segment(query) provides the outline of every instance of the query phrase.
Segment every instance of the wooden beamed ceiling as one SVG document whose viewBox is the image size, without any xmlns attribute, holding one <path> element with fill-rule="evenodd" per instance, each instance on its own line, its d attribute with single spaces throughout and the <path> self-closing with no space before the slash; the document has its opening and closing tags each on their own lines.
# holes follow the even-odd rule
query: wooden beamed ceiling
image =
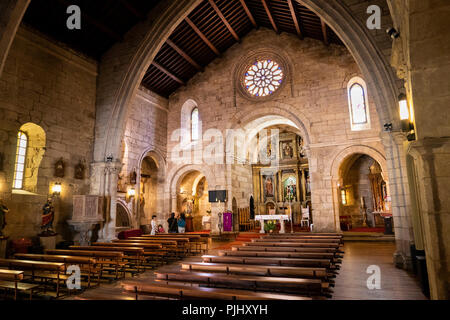
<svg viewBox="0 0 450 320">
<path fill-rule="evenodd" d="M 325 22 L 311 11 L 294 0 L 205 0 L 187 16 L 175 30 L 158 53 L 144 77 L 142 84 L 147 88 L 165 97 L 169 97 L 172 93 L 189 81 L 197 72 L 201 71 L 216 58 L 241 39 L 254 28 L 259 26 L 269 28 L 278 33 L 285 32 L 296 34 L 300 39 L 307 37 L 322 40 L 327 46 L 331 43 L 343 45 L 337 35 L 327 26 Z"/>
<path fill-rule="evenodd" d="M 296 0 L 204 0 L 181 22 L 163 45 L 144 76 L 142 83 L 145 87 L 165 97 L 169 96 L 181 86 L 185 85 L 196 73 L 203 71 L 206 66 L 249 33 L 253 28 L 263 27 L 271 29 L 278 33 L 285 32 L 295 34 L 301 39 L 307 37 L 321 40 L 327 45 L 331 43 L 342 45 L 341 41 L 331 29 L 316 15 Z M 32 0 L 22 22 L 67 46 L 99 61 L 103 55 L 117 42 L 123 41 L 125 34 L 134 26 L 146 18 L 148 14 L 161 0 Z M 82 14 L 82 29 L 75 31 L 66 29 L 66 21 L 68 16 L 66 12 L 67 6 L 73 4 L 80 6 Z"/>
</svg>

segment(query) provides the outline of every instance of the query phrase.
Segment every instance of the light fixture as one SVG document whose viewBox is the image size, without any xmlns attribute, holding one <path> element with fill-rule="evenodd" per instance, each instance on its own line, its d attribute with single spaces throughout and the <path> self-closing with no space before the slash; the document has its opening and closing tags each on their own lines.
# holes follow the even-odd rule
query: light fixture
<svg viewBox="0 0 450 320">
<path fill-rule="evenodd" d="M 386 33 L 393 39 L 399 38 L 400 34 L 395 28 L 391 27 L 386 30 Z"/>
<path fill-rule="evenodd" d="M 403 122 L 403 120 L 408 120 L 408 122 L 410 117 L 407 99 L 406 95 L 402 93 L 402 94 L 399 95 L 399 106 L 400 118 Z"/>
<path fill-rule="evenodd" d="M 401 128 L 403 132 L 407 132 L 408 133 L 407 137 L 408 141 L 410 141 L 415 140 L 415 136 L 414 123 L 413 125 L 410 109 L 408 103 L 407 96 L 403 93 L 401 93 L 398 98 L 399 104 L 399 112 L 401 123 Z"/>
<path fill-rule="evenodd" d="M 61 183 L 57 182 L 52 186 L 52 192 L 54 196 L 59 196 L 61 193 L 62 188 Z"/>
</svg>

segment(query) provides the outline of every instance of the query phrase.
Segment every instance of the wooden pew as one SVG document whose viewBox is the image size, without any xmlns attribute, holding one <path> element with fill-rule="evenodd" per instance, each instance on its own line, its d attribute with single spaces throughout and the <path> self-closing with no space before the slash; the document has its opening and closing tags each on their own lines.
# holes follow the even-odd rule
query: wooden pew
<svg viewBox="0 0 450 320">
<path fill-rule="evenodd" d="M 115 278 L 118 279 L 119 275 L 119 271 L 123 271 L 123 276 L 125 276 L 125 267 L 129 265 L 129 261 L 136 261 L 136 273 L 141 271 L 140 267 L 145 257 L 144 252 L 144 248 L 140 247 L 116 246 L 70 246 L 69 249 L 72 250 L 88 251 L 105 252 L 104 257 L 100 262 L 103 265 L 111 265 L 115 274 Z M 116 253 L 121 253 L 120 257 L 116 257 L 115 259 L 107 259 L 107 251 L 113 256 L 118 254 Z M 107 267 L 102 269 L 108 271 Z"/>
<path fill-rule="evenodd" d="M 45 250 L 45 253 L 51 255 L 67 255 L 74 256 L 91 257 L 96 259 L 96 263 L 100 266 L 100 277 L 102 277 L 103 271 L 103 266 L 106 265 L 112 266 L 115 270 L 117 279 L 118 275 L 118 270 L 125 264 L 124 259 L 125 256 L 123 251 L 114 251 L 94 250 L 98 248 L 87 246 L 74 246 L 70 250 L 56 249 L 49 249 Z M 141 252 L 143 253 L 143 249 L 137 248 Z M 106 249 L 110 250 L 111 246 Z"/>
<path fill-rule="evenodd" d="M 146 295 L 158 297 L 162 296 L 179 299 L 205 299 L 228 300 L 311 300 L 311 298 L 297 295 L 279 294 L 253 292 L 244 290 L 228 289 L 222 289 L 176 285 L 168 285 L 153 283 L 145 284 L 133 282 L 125 282 L 121 284 L 125 291 L 135 293 L 136 299 L 137 301 L 140 295 Z"/>
<path fill-rule="evenodd" d="M 260 239 L 251 239 L 251 242 L 280 242 L 303 243 L 337 243 L 341 243 L 341 239 L 312 239 L 300 238 L 296 239 L 276 238 L 264 238 Z"/>
<path fill-rule="evenodd" d="M 98 280 L 97 284 L 100 285 L 100 279 L 101 269 L 96 267 L 97 262 L 95 258 L 89 257 L 84 257 L 65 255 L 34 254 L 24 254 L 16 253 L 15 256 L 16 259 L 25 260 L 43 261 L 52 262 L 59 262 L 64 263 L 65 267 L 65 272 L 67 271 L 67 267 L 71 265 L 78 265 L 82 271 L 81 275 L 85 275 L 87 278 L 88 284 L 87 288 L 91 288 L 91 277 L 97 275 Z"/>
<path fill-rule="evenodd" d="M 30 301 L 32 298 L 33 290 L 40 286 L 36 284 L 21 283 L 24 277 L 24 271 L 16 270 L 10 270 L 0 269 L 0 288 L 3 288 L 5 291 L 5 297 L 8 289 L 14 289 L 14 300 L 17 300 L 18 291 L 30 291 Z"/>
<path fill-rule="evenodd" d="M 339 249 L 340 245 L 339 243 L 317 243 L 295 242 L 251 242 L 249 243 L 244 243 L 243 246 L 250 246 L 254 247 L 261 246 L 271 247 L 269 246 L 276 247 L 299 247 L 320 248 L 326 248 Z"/>
<path fill-rule="evenodd" d="M 253 275 L 270 276 L 283 277 L 306 278 L 326 279 L 331 276 L 335 275 L 328 273 L 326 268 L 312 267 L 295 267 L 273 266 L 252 265 L 240 264 L 226 264 L 212 263 L 192 262 L 190 263 L 186 262 L 181 264 L 183 270 L 187 271 L 212 272 L 217 272 L 229 274 L 242 274 Z"/>
<path fill-rule="evenodd" d="M 134 239 L 120 240 L 113 240 L 113 243 L 126 243 L 147 244 L 145 243 L 153 244 L 151 243 L 161 244 L 163 250 L 153 250 L 156 252 L 160 251 L 166 254 L 160 256 L 169 260 L 169 259 L 174 257 L 178 259 L 183 255 L 184 249 L 180 248 L 177 241 L 171 240 L 167 240 L 151 239 L 136 237 L 130 237 Z"/>
<path fill-rule="evenodd" d="M 335 248 L 321 248 L 299 247 L 286 247 L 264 246 L 247 246 L 235 245 L 237 246 L 232 246 L 232 251 L 254 251 L 277 252 L 308 252 L 327 253 L 331 253 L 335 254 L 335 256 L 342 251 L 339 250 L 339 251 Z"/>
<path fill-rule="evenodd" d="M 45 281 L 49 280 L 56 280 L 56 297 L 60 297 L 59 296 L 60 281 L 62 277 L 61 273 L 63 273 L 65 268 L 64 263 L 48 262 L 27 260 L 7 259 L 0 259 L 0 267 L 2 267 L 14 270 L 19 270 L 28 271 L 32 273 L 30 275 L 33 282 L 36 278 L 44 279 Z M 27 273 L 24 274 L 27 275 Z"/>
<path fill-rule="evenodd" d="M 134 238 L 129 240 L 133 240 L 162 240 L 167 240 L 176 241 L 178 246 L 184 250 L 184 253 L 190 253 L 190 243 L 191 241 L 189 237 L 173 236 L 168 236 L 148 235 L 144 235 L 140 237 L 131 237 Z M 135 239 L 138 238 L 140 239 Z"/>
<path fill-rule="evenodd" d="M 253 276 L 243 275 L 232 275 L 212 273 L 188 273 L 184 272 L 166 273 L 156 272 L 156 277 L 157 281 L 176 282 L 181 282 L 196 283 L 204 285 L 234 289 L 245 289 L 254 291 L 259 290 L 274 290 L 280 292 L 313 295 L 329 294 L 328 283 L 323 282 L 319 279 L 303 279 L 276 277 Z"/>
<path fill-rule="evenodd" d="M 188 233 L 190 234 L 183 233 L 177 234 L 179 233 L 169 233 L 171 234 L 166 234 L 146 235 L 142 235 L 141 238 L 160 239 L 170 239 L 175 240 L 185 238 L 189 239 L 189 244 L 188 244 L 191 248 L 194 247 L 196 252 L 201 252 L 202 248 L 202 244 L 205 244 L 206 246 L 205 250 L 207 250 L 209 246 L 209 236 L 205 237 L 204 235 L 198 234 L 194 234 Z"/>
<path fill-rule="evenodd" d="M 315 259 L 328 259 L 336 263 L 336 261 L 334 253 L 322 252 L 283 252 L 275 251 L 271 252 L 263 251 L 239 251 L 219 250 L 219 256 L 228 256 L 251 257 L 269 257 L 292 258 Z"/>
<path fill-rule="evenodd" d="M 322 267 L 330 269 L 334 269 L 333 268 L 329 259 L 312 259 L 290 258 L 264 257 L 248 257 L 226 256 L 221 256 L 205 255 L 201 257 L 204 263 L 224 263 L 228 264 L 261 265 L 293 266 L 304 267 Z"/>
</svg>

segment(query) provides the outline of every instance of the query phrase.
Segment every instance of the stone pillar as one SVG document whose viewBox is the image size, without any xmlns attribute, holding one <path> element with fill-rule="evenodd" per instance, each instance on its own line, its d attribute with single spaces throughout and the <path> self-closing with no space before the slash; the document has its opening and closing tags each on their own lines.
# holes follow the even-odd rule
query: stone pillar
<svg viewBox="0 0 450 320">
<path fill-rule="evenodd" d="M 100 224 L 100 229 L 98 235 L 99 241 L 110 241 L 116 238 L 116 213 L 117 189 L 118 175 L 120 172 L 122 164 L 119 162 L 97 162 L 92 164 L 91 165 L 91 185 L 90 194 L 99 196 L 107 199 L 104 203 L 105 207 L 103 208 L 104 212 L 104 217 L 103 215 L 104 222 Z"/>
<path fill-rule="evenodd" d="M 424 230 L 426 259 L 429 278 L 431 299 L 449 299 L 450 277 L 450 216 L 449 212 L 450 204 L 450 138 L 429 138 L 416 141 L 411 143 L 410 152 L 415 157 L 415 165 L 417 169 L 417 187 L 419 195 L 419 214 L 421 217 Z"/>
<path fill-rule="evenodd" d="M 410 270 L 412 269 L 411 251 L 410 246 L 413 240 L 413 235 L 411 219 L 411 206 L 407 173 L 406 156 L 405 145 L 407 142 L 405 134 L 398 132 L 383 132 L 381 135 L 385 149 L 390 189 L 390 194 L 392 201 L 392 211 L 396 244 L 396 251 L 394 255 L 394 264 L 398 267 Z"/>
</svg>

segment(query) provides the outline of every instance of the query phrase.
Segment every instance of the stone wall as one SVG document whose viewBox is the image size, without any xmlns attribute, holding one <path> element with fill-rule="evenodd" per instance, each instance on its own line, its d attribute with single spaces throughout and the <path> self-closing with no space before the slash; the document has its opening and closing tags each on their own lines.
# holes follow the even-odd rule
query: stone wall
<svg viewBox="0 0 450 320">
<path fill-rule="evenodd" d="M 219 129 L 224 136 L 227 128 L 245 128 L 247 124 L 263 116 L 276 115 L 284 119 L 294 121 L 303 133 L 309 153 L 313 209 L 315 227 L 319 230 L 335 230 L 337 225 L 333 210 L 333 192 L 331 184 L 331 168 L 334 160 L 341 151 L 352 146 L 364 145 L 384 155 L 384 149 L 380 139 L 380 123 L 370 91 L 368 92 L 371 123 L 371 129 L 363 131 L 351 131 L 347 92 L 347 83 L 353 76 L 361 76 L 359 69 L 346 48 L 334 45 L 324 46 L 322 42 L 310 39 L 300 40 L 293 35 L 285 34 L 277 35 L 271 30 L 262 28 L 253 31 L 238 44 L 229 49 L 225 54 L 211 63 L 204 72 L 197 75 L 184 87 L 171 96 L 169 100 L 168 137 L 168 172 L 176 172 L 183 169 L 183 165 L 174 164 L 170 160 L 171 150 L 179 143 L 170 139 L 174 130 L 180 128 L 181 111 L 184 103 L 189 99 L 193 99 L 198 106 L 202 121 L 203 134 L 209 129 Z M 280 56 L 288 63 L 287 82 L 272 99 L 261 101 L 248 100 L 237 92 L 235 70 L 244 58 L 260 50 L 268 51 Z M 207 167 L 213 172 L 220 173 L 214 178 L 224 180 L 231 191 L 227 207 L 231 210 L 231 199 L 235 195 L 240 207 L 245 207 L 250 193 L 251 174 L 248 166 L 248 175 L 242 174 L 242 168 L 236 165 L 228 165 L 226 171 L 217 169 L 223 165 L 203 165 L 203 171 Z M 168 175 L 167 182 L 171 181 L 173 175 Z"/>
<path fill-rule="evenodd" d="M 164 211 L 163 194 L 164 181 L 163 177 L 165 172 L 166 163 L 167 127 L 167 100 L 151 92 L 142 87 L 132 102 L 123 140 L 122 170 L 120 174 L 120 179 L 121 189 L 125 191 L 131 187 L 129 178 L 134 169 L 138 175 L 137 184 L 135 187 L 137 194 L 140 189 L 140 171 L 144 157 L 149 155 L 154 160 L 158 169 L 156 181 L 154 181 L 155 189 L 156 193 L 152 196 L 154 199 L 154 205 L 147 209 L 139 209 L 142 215 L 139 219 L 136 215 L 136 209 L 133 223 L 136 227 L 140 224 L 149 224 L 151 219 L 151 215 L 156 213 L 160 214 Z M 139 206 L 138 199 L 135 199 L 135 207 Z"/>
<path fill-rule="evenodd" d="M 54 199 L 56 212 L 54 226 L 60 238 L 71 239 L 73 235 L 71 229 L 65 222 L 72 215 L 72 195 L 89 193 L 89 164 L 92 160 L 95 118 L 95 103 L 97 68 L 96 63 L 71 51 L 53 43 L 31 30 L 21 27 L 13 43 L 0 80 L 0 152 L 4 153 L 4 171 L 0 173 L 0 195 L 10 210 L 7 216 L 7 226 L 4 232 L 13 239 L 36 236 L 40 231 L 42 207 L 45 203 L 51 187 L 56 182 L 62 182 L 62 195 Z M 43 157 L 39 168 L 35 192 L 12 192 L 18 129 L 24 124 L 30 122 L 39 125 L 45 131 L 46 141 Z M 61 157 L 66 165 L 64 178 L 54 178 L 54 164 Z M 80 160 L 86 167 L 83 180 L 74 179 L 74 169 Z"/>
</svg>

